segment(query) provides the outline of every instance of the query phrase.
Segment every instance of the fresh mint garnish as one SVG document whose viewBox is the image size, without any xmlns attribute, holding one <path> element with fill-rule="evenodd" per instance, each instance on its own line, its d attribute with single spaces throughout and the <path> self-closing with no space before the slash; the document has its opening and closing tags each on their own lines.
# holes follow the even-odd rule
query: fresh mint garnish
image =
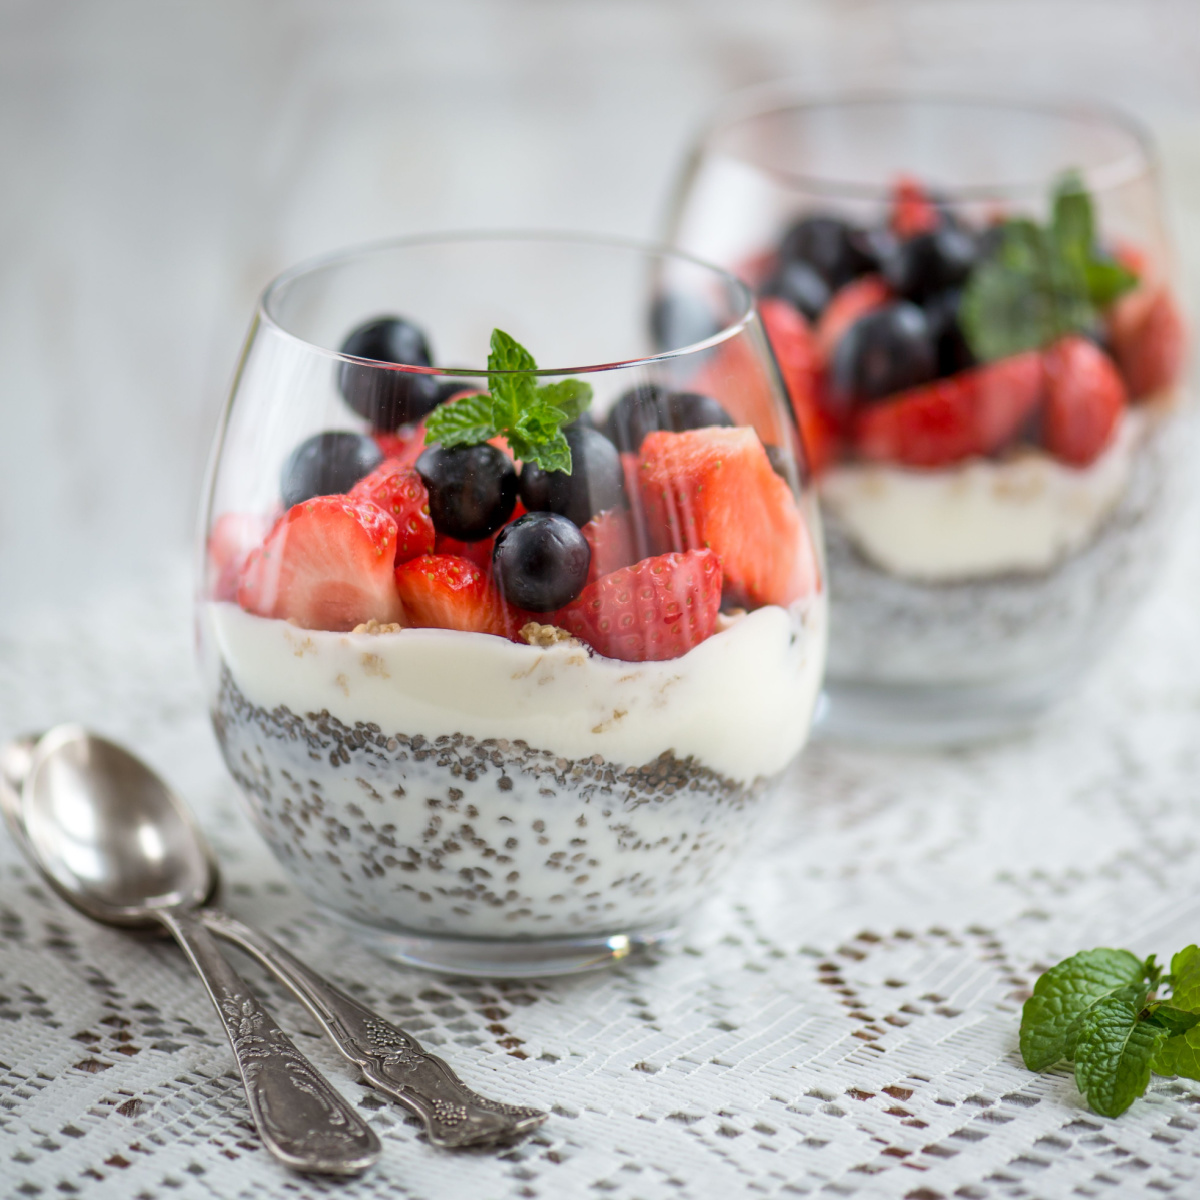
<svg viewBox="0 0 1200 1200">
<path fill-rule="evenodd" d="M 537 365 L 531 354 L 506 332 L 494 328 L 488 360 L 488 392 L 440 405 L 426 421 L 426 444 L 441 443 L 445 448 L 482 443 L 503 435 L 516 459 L 535 463 L 544 470 L 572 473 L 571 449 L 561 428 L 581 415 L 590 405 L 593 389 L 586 383 L 572 379 L 539 386 L 536 375 Z"/>
<path fill-rule="evenodd" d="M 1074 1060 L 1077 1085 L 1097 1114 L 1115 1118 L 1146 1090 L 1151 1073 L 1200 1078 L 1200 949 L 1193 945 L 1173 956 L 1170 973 L 1164 975 L 1154 956 L 1143 961 L 1129 951 L 1103 948 L 1077 953 L 1041 975 L 1022 1011 L 1020 1049 L 1027 1068 L 1041 1072 L 1063 1059 Z M 1169 1000 L 1155 993 L 1169 988 Z"/>
<path fill-rule="evenodd" d="M 1093 204 L 1077 173 L 1065 174 L 1054 190 L 1050 222 L 1044 226 L 1026 218 L 1011 218 L 998 227 L 996 248 L 971 271 L 964 293 L 959 317 L 967 340 L 976 357 L 985 362 L 1042 347 L 1067 334 L 1093 330 L 1102 310 L 1137 283 L 1137 276 L 1117 262 L 1097 252 Z"/>
</svg>

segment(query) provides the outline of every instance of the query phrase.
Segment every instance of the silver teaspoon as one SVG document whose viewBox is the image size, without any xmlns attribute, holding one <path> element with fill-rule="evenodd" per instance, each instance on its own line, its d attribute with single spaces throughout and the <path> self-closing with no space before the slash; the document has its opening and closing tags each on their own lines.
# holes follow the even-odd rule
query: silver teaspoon
<svg viewBox="0 0 1200 1200">
<path fill-rule="evenodd" d="M 430 1141 L 442 1147 L 453 1148 L 507 1141 L 523 1135 L 545 1122 L 547 1114 L 535 1108 L 508 1104 L 483 1097 L 466 1086 L 442 1059 L 424 1050 L 416 1039 L 335 987 L 269 937 L 211 906 L 197 910 L 207 929 L 254 957 L 302 1001 L 345 1057 L 358 1066 L 369 1083 L 406 1107 L 423 1121 Z M 13 810 L 12 799 L 22 788 L 38 738 L 28 737 L 0 746 L 0 800 L 19 840 L 20 813 Z M 139 762 L 141 769 L 165 792 L 166 785 Z M 174 803 L 182 809 L 184 802 L 174 797 Z M 3 793 L 8 782 L 8 805 Z"/>
<path fill-rule="evenodd" d="M 282 1162 L 296 1171 L 344 1176 L 360 1174 L 378 1160 L 382 1149 L 376 1134 L 299 1051 L 225 959 L 197 913 L 218 881 L 214 858 L 189 812 L 146 767 L 119 747 L 74 726 L 58 726 L 33 744 L 20 788 L 18 841 L 59 893 L 86 915 L 108 924 L 126 926 L 162 925 L 173 935 L 200 976 L 225 1027 L 244 1084 L 251 1115 L 265 1147 Z M 5 749 L 2 771 L 9 783 L 22 765 L 19 748 Z"/>
</svg>

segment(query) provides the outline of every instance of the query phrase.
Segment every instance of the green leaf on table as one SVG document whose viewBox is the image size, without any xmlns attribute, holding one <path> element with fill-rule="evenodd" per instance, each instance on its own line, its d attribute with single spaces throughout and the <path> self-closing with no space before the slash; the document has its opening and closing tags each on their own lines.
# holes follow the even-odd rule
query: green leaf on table
<svg viewBox="0 0 1200 1200">
<path fill-rule="evenodd" d="M 1143 1005 L 1123 993 L 1100 998 L 1088 1010 L 1081 1021 L 1075 1051 L 1075 1075 L 1077 1085 L 1094 1111 L 1103 1116 L 1116 1117 L 1126 1110 L 1134 1100 L 1145 1092 L 1151 1073 L 1151 1064 L 1167 1037 L 1166 1029 L 1143 1017 Z"/>
<path fill-rule="evenodd" d="M 1145 964 L 1129 951 L 1099 948 L 1078 953 L 1045 972 L 1036 982 L 1033 993 L 1023 1006 L 1020 1033 L 1020 1050 L 1027 1069 L 1036 1071 L 1045 1070 L 1063 1058 L 1073 1058 L 1082 1019 L 1097 1002 L 1126 988 L 1142 988 L 1142 1008 L 1147 990 L 1143 984 Z"/>
<path fill-rule="evenodd" d="M 1196 1026 L 1167 1038 L 1153 1061 L 1153 1072 L 1162 1075 L 1178 1075 L 1200 1080 L 1200 1021 Z M 1172 1007 L 1200 1015 L 1200 948 L 1192 944 L 1172 957 L 1170 977 L 1172 982 Z"/>
<path fill-rule="evenodd" d="M 1200 1014 L 1183 1010 L 1165 1002 L 1158 1002 L 1147 1006 L 1143 1013 L 1144 1019 L 1164 1029 L 1170 1039 L 1184 1034 L 1200 1023 Z"/>
</svg>

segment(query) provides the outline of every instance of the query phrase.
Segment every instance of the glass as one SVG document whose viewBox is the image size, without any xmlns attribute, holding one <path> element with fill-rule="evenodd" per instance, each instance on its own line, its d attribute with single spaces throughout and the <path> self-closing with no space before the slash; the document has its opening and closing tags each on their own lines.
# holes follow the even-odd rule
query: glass
<svg viewBox="0 0 1200 1200">
<path fill-rule="evenodd" d="M 265 839 L 308 896 L 386 955 L 439 970 L 482 975 L 546 974 L 596 966 L 663 939 L 726 882 L 769 806 L 778 778 L 806 741 L 824 665 L 826 608 L 819 522 L 789 407 L 748 289 L 730 275 L 678 253 L 612 240 L 530 234 L 419 237 L 346 252 L 288 271 L 261 298 L 216 439 L 201 524 L 199 638 L 212 719 L 225 758 Z M 464 446 L 425 449 L 426 422 L 453 421 L 519 393 L 521 413 L 591 390 L 591 409 L 565 427 L 572 472 L 512 462 L 510 442 L 530 433 L 477 430 Z M 543 366 L 487 360 L 495 327 L 519 341 Z M 521 450 L 531 460 L 551 445 L 553 429 Z"/>
<path fill-rule="evenodd" d="M 789 84 L 735 96 L 703 133 L 680 178 L 669 222 L 668 241 L 733 271 L 755 287 L 817 478 L 826 535 L 832 616 L 824 730 L 836 735 L 891 742 L 950 743 L 998 734 L 1027 723 L 1077 686 L 1153 583 L 1175 515 L 1191 446 L 1189 408 L 1183 390 L 1185 336 L 1172 278 L 1175 261 L 1162 224 L 1158 172 L 1146 136 L 1126 118 L 1095 109 L 949 97 L 874 94 L 813 101 Z"/>
</svg>

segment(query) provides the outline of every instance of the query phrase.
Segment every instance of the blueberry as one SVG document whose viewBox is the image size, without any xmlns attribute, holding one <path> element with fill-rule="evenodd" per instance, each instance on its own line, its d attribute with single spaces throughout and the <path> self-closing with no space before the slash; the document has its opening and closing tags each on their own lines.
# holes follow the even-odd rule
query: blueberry
<svg viewBox="0 0 1200 1200">
<path fill-rule="evenodd" d="M 660 419 L 663 428 L 676 432 L 712 427 L 731 427 L 735 424 L 729 413 L 713 398 L 697 393 L 680 392 L 667 394 L 660 402 Z"/>
<path fill-rule="evenodd" d="M 436 532 L 466 542 L 480 541 L 496 532 L 509 519 L 515 504 L 517 492 L 517 475 L 511 459 L 499 449 L 486 443 L 449 449 L 433 445 L 417 458 L 416 469 L 429 493 L 430 513 Z"/>
<path fill-rule="evenodd" d="M 953 288 L 935 294 L 928 299 L 923 306 L 936 353 L 938 374 L 944 376 L 952 375 L 975 365 L 977 361 L 968 344 L 958 319 L 962 296 L 961 289 Z"/>
<path fill-rule="evenodd" d="M 841 219 L 825 215 L 812 215 L 800 219 L 786 231 L 780 245 L 779 259 L 781 263 L 802 262 L 809 264 L 824 280 L 830 289 L 836 289 L 856 276 L 871 268 L 871 261 L 855 244 L 853 227 Z"/>
<path fill-rule="evenodd" d="M 850 244 L 865 266 L 866 271 L 877 272 L 881 270 L 883 264 L 895 251 L 898 240 L 893 232 L 884 226 L 850 230 L 849 237 Z"/>
<path fill-rule="evenodd" d="M 790 303 L 810 321 L 815 321 L 827 305 L 831 295 L 831 287 L 812 264 L 800 260 L 782 260 L 774 273 L 760 289 L 760 295 L 782 298 Z"/>
<path fill-rule="evenodd" d="M 585 587 L 591 559 L 591 549 L 578 527 L 564 516 L 547 512 L 533 512 L 502 528 L 496 540 L 493 552 L 494 577 L 501 593 L 508 602 L 526 610 L 539 613 L 553 611 L 574 600 Z"/>
<path fill-rule="evenodd" d="M 338 385 L 344 399 L 353 410 L 371 422 L 373 430 L 390 432 L 402 425 L 420 420 L 439 403 L 442 384 L 436 376 L 410 374 L 362 364 L 340 363 L 338 370 Z M 419 366 L 432 366 L 431 353 L 425 336 L 417 326 L 403 318 L 385 315 L 360 325 L 349 334 L 341 346 L 341 353 L 378 362 Z"/>
<path fill-rule="evenodd" d="M 706 301 L 691 293 L 663 293 L 653 301 L 648 322 L 656 349 L 661 352 L 678 349 L 703 341 L 719 331 L 720 324 Z"/>
<path fill-rule="evenodd" d="M 664 389 L 654 384 L 642 384 L 624 393 L 617 401 L 607 419 L 605 431 L 618 450 L 624 452 L 636 452 L 647 434 L 661 428 L 659 409 L 660 402 L 665 393 Z"/>
<path fill-rule="evenodd" d="M 906 301 L 897 301 L 867 314 L 854 323 L 836 344 L 831 367 L 831 400 L 836 408 L 846 409 L 856 403 L 873 400 L 927 381 L 935 376 L 937 367 L 935 348 L 925 314 L 918 306 Z"/>
<path fill-rule="evenodd" d="M 883 271 L 888 284 L 900 295 L 919 302 L 939 291 L 963 284 L 976 260 L 977 249 L 976 240 L 968 233 L 955 227 L 943 227 L 931 232 L 916 235 L 900 243 L 884 264 Z"/>
<path fill-rule="evenodd" d="M 286 509 L 317 496 L 344 494 L 379 464 L 384 456 L 370 437 L 347 431 L 329 431 L 312 436 L 296 447 L 286 460 L 281 473 L 281 498 Z"/>
<path fill-rule="evenodd" d="M 576 426 L 566 429 L 565 434 L 572 453 L 572 473 L 548 472 L 533 463 L 524 463 L 520 479 L 520 497 L 527 510 L 553 512 L 565 516 L 580 528 L 598 512 L 626 504 L 622 465 L 616 448 L 604 434 L 596 430 Z"/>
</svg>

